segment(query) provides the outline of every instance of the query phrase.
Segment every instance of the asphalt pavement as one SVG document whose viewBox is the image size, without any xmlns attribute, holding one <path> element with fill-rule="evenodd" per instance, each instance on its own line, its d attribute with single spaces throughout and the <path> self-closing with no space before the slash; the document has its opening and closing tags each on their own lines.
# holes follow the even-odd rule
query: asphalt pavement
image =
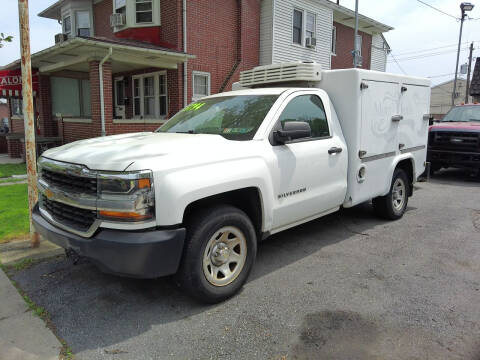
<svg viewBox="0 0 480 360">
<path fill-rule="evenodd" d="M 126 279 L 103 274 L 85 260 L 75 266 L 63 256 L 12 274 L 19 286 L 39 305 L 47 309 L 59 336 L 71 347 L 76 359 L 354 359 L 480 359 L 480 179 L 452 170 L 442 172 L 427 183 L 418 183 L 405 215 L 400 221 L 388 222 L 375 218 L 370 203 L 348 209 L 273 236 L 260 244 L 255 268 L 242 292 L 228 301 L 212 306 L 198 304 L 181 293 L 168 279 L 146 280 Z"/>
</svg>

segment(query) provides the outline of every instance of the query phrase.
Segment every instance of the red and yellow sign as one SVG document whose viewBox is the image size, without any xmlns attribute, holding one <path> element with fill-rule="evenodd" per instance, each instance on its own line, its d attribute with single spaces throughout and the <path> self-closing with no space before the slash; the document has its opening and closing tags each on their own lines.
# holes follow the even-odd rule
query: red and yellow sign
<svg viewBox="0 0 480 360">
<path fill-rule="evenodd" d="M 0 71 L 0 95 L 7 96 L 21 96 L 22 86 L 22 76 L 20 68 L 15 70 L 8 70 Z M 38 91 L 38 72 L 34 71 L 32 78 L 32 87 L 33 91 Z"/>
</svg>

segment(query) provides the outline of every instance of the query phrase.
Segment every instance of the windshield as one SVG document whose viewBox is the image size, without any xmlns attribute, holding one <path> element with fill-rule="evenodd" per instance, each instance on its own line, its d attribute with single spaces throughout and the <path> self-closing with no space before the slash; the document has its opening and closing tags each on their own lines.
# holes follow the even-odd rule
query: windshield
<svg viewBox="0 0 480 360">
<path fill-rule="evenodd" d="M 237 96 L 226 96 L 210 98 L 198 101 L 191 104 L 176 114 L 165 124 L 158 129 L 157 132 L 202 134 L 218 134 L 230 140 L 251 140 L 260 126 L 271 107 L 277 99 L 278 95 L 241 95 Z"/>
<path fill-rule="evenodd" d="M 445 116 L 442 120 L 442 122 L 463 122 L 480 121 L 480 106 L 460 106 L 451 109 Z"/>
</svg>

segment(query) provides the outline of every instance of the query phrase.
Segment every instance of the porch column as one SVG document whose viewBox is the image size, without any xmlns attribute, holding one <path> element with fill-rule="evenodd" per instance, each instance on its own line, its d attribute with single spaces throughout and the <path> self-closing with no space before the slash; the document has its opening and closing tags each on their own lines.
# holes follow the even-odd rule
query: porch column
<svg viewBox="0 0 480 360">
<path fill-rule="evenodd" d="M 39 120 L 40 134 L 47 137 L 52 136 L 56 136 L 58 131 L 53 119 L 51 107 L 51 99 L 50 80 L 50 76 L 46 75 L 39 75 L 39 90 L 36 97 L 37 106 L 37 110 L 39 114 Z"/>
<path fill-rule="evenodd" d="M 90 61 L 89 64 L 90 89 L 91 93 L 91 104 L 92 132 L 92 137 L 96 137 L 101 136 L 101 114 L 100 91 L 99 66 L 99 61 Z M 104 111 L 106 135 L 110 135 L 113 134 L 113 96 L 111 63 L 107 62 L 103 64 Z"/>
</svg>

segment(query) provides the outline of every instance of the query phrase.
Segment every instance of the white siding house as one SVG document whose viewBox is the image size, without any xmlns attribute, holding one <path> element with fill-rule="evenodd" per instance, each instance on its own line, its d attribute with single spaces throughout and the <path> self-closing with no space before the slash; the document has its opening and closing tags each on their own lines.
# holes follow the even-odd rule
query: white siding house
<svg viewBox="0 0 480 360">
<path fill-rule="evenodd" d="M 331 40 L 333 21 L 333 11 L 321 5 L 318 0 L 274 0 L 274 20 L 273 29 L 274 39 L 272 59 L 273 63 L 287 62 L 292 60 L 315 61 L 319 63 L 326 69 L 330 69 L 331 59 Z M 315 18 L 315 26 L 316 46 L 312 48 L 305 47 L 305 35 L 303 35 L 305 30 L 307 13 L 314 14 Z M 293 13 L 295 9 L 301 11 L 303 15 L 301 44 L 294 44 L 293 39 L 292 29 L 293 27 Z"/>
<path fill-rule="evenodd" d="M 260 65 L 294 61 L 314 61 L 321 64 L 324 69 L 330 69 L 332 56 L 332 37 L 334 22 L 334 18 L 341 18 L 344 25 L 351 26 L 352 14 L 351 10 L 327 0 L 261 0 L 260 29 Z M 372 45 L 372 68 L 381 71 L 385 71 L 386 61 L 386 52 L 377 48 L 384 47 L 386 43 L 381 33 L 394 29 L 362 15 L 359 16 L 360 30 L 370 34 L 375 37 L 375 48 Z M 314 38 L 316 45 L 308 44 L 309 38 Z"/>
<path fill-rule="evenodd" d="M 259 57 L 260 65 L 264 65 L 273 63 L 272 56 L 273 30 L 273 0 L 262 0 L 261 4 L 260 23 L 260 50 Z"/>
<path fill-rule="evenodd" d="M 371 63 L 370 69 L 373 70 L 385 72 L 386 68 L 387 56 L 390 49 L 382 34 L 373 34 L 372 37 Z"/>
</svg>

